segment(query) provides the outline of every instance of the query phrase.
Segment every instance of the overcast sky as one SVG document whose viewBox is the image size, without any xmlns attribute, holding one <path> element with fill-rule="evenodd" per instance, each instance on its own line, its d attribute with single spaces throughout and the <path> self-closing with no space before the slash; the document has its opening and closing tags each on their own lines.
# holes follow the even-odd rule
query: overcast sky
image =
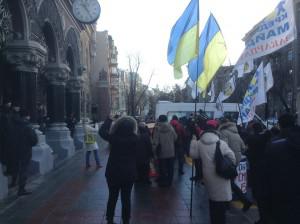
<svg viewBox="0 0 300 224">
<path fill-rule="evenodd" d="M 186 77 L 179 80 L 174 80 L 172 67 L 167 63 L 167 50 L 170 32 L 172 27 L 191 0 L 99 0 L 101 7 L 101 14 L 97 24 L 97 31 L 107 30 L 114 40 L 119 52 L 118 58 L 119 64 L 119 68 L 128 69 L 128 55 L 135 55 L 139 54 L 141 59 L 141 66 L 139 72 L 142 77 L 144 83 L 148 82 L 150 75 L 153 70 L 154 74 L 150 86 L 154 88 L 157 84 L 161 87 L 174 85 L 176 83 L 182 85 L 184 84 Z M 234 64 L 245 47 L 242 39 L 247 32 L 257 23 L 271 12 L 279 2 L 279 0 L 200 0 L 200 33 L 208 17 L 210 11 L 213 13 L 219 24 L 225 39 L 228 50 L 228 59 L 224 64 Z"/>
</svg>

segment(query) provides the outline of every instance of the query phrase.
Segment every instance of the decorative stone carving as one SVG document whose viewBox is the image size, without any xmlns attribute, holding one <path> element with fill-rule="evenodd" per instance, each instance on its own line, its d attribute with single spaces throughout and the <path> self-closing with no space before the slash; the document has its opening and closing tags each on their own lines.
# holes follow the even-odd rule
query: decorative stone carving
<svg viewBox="0 0 300 224">
<path fill-rule="evenodd" d="M 12 26 L 11 21 L 11 16 L 9 11 L 7 7 L 4 3 L 3 0 L 0 0 L 0 49 L 2 48 L 7 41 L 8 39 L 12 39 L 10 37 L 11 32 L 10 31 Z"/>
<path fill-rule="evenodd" d="M 63 49 L 64 39 L 63 34 L 64 34 L 63 30 L 63 26 L 62 26 L 60 14 L 55 3 L 55 1 L 51 0 L 44 0 L 41 4 L 41 5 L 38 12 L 38 16 L 40 24 L 40 27 L 43 27 L 45 22 L 49 22 L 51 25 L 57 39 L 57 42 L 59 46 L 60 55 L 63 55 Z"/>
<path fill-rule="evenodd" d="M 23 0 L 27 13 L 27 14 L 30 19 L 35 19 L 37 15 L 37 11 L 36 2 L 32 0 Z"/>
<path fill-rule="evenodd" d="M 38 43 L 34 41 L 15 40 L 15 41 L 8 43 L 4 49 L 3 48 L 3 53 L 6 59 L 10 64 L 14 65 L 13 67 L 16 71 L 37 72 L 38 72 L 38 69 L 45 65 L 45 61 L 46 49 Z"/>
<path fill-rule="evenodd" d="M 68 80 L 67 84 L 67 88 L 71 91 L 77 92 L 80 91 L 83 86 L 84 81 L 83 81 L 82 77 L 75 77 L 71 78 L 70 80 Z"/>
<path fill-rule="evenodd" d="M 60 84 L 65 84 L 66 81 L 69 77 L 70 72 L 70 68 L 66 65 L 64 64 L 60 64 L 57 63 L 53 64 L 48 64 L 45 68 L 45 76 L 50 83 L 55 84 L 62 85 Z"/>
<path fill-rule="evenodd" d="M 74 58 L 75 72 L 74 70 L 75 76 L 80 75 L 79 73 L 78 75 L 78 66 L 82 63 L 80 63 L 79 42 L 79 37 L 76 32 L 74 28 L 70 28 L 68 31 L 67 35 L 65 39 L 64 54 L 64 58 L 66 58 L 66 54 L 69 46 L 70 47 L 71 47 L 73 54 Z"/>
</svg>

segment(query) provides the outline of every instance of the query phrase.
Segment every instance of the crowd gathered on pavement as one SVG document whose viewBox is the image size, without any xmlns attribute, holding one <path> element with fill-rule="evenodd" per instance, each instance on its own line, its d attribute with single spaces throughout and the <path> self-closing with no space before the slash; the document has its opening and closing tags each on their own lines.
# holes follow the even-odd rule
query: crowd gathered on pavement
<svg viewBox="0 0 300 224">
<path fill-rule="evenodd" d="M 208 191 L 210 220 L 212 224 L 226 224 L 226 212 L 229 207 L 229 203 L 234 197 L 243 203 L 242 211 L 247 212 L 252 205 L 256 203 L 259 213 L 259 219 L 255 224 L 292 224 L 300 221 L 300 207 L 299 203 L 300 193 L 300 179 L 298 178 L 300 169 L 300 127 L 296 125 L 296 117 L 288 112 L 279 117 L 278 127 L 274 127 L 270 130 L 257 121 L 250 122 L 247 126 L 238 125 L 228 118 L 208 119 L 192 115 L 188 118 L 179 118 L 175 116 L 169 121 L 167 115 L 160 115 L 155 123 L 154 128 L 149 129 L 146 123 L 128 116 L 109 118 L 105 121 L 99 130 L 100 136 L 109 142 L 110 153 L 105 173 L 109 190 L 109 196 L 106 215 L 107 223 L 112 224 L 114 216 L 115 208 L 119 193 L 121 194 L 122 210 L 122 219 L 125 224 L 130 222 L 130 194 L 134 184 L 151 184 L 149 177 L 151 161 L 155 161 L 158 176 L 155 180 L 158 186 L 164 188 L 171 187 L 175 170 L 177 170 L 179 175 L 184 175 L 184 165 L 186 157 L 191 157 L 196 171 L 194 176 L 189 179 L 199 182 L 205 186 Z M 218 170 L 217 151 L 220 152 L 222 158 L 235 169 L 242 158 L 246 158 L 248 164 L 247 168 L 248 178 L 248 189 L 252 192 L 251 197 L 243 192 L 234 182 L 235 173 L 222 173 Z M 177 164 L 177 169 L 173 169 Z"/>
<path fill-rule="evenodd" d="M 189 178 L 193 183 L 197 182 L 205 187 L 208 194 L 210 219 L 212 224 L 226 224 L 226 212 L 233 198 L 240 200 L 243 204 L 242 210 L 246 213 L 253 204 L 257 206 L 259 213 L 259 219 L 255 224 L 291 224 L 298 223 L 300 219 L 300 180 L 299 176 L 300 166 L 300 129 L 293 114 L 285 113 L 278 118 L 278 127 L 267 128 L 257 121 L 249 122 L 247 126 L 237 125 L 235 121 L 229 118 L 211 119 L 193 114 L 188 117 L 178 118 L 175 114 L 169 122 L 167 115 L 161 114 L 155 122 L 149 124 L 130 116 L 120 116 L 108 117 L 99 128 L 84 124 L 85 162 L 86 169 L 91 168 L 90 155 L 93 154 L 97 168 L 101 168 L 99 153 L 99 146 L 96 140 L 99 134 L 108 144 L 109 156 L 106 168 L 105 174 L 109 191 L 106 214 L 107 224 L 113 224 L 114 220 L 116 204 L 120 193 L 122 206 L 122 220 L 124 224 L 129 224 L 131 216 L 131 192 L 134 185 L 151 185 L 153 180 L 150 174 L 156 169 L 155 181 L 158 187 L 165 188 L 171 187 L 174 175 L 184 175 L 186 159 L 192 157 L 192 165 L 195 170 L 195 175 Z M 10 187 L 18 186 L 18 196 L 30 194 L 26 189 L 27 171 L 32 155 L 32 148 L 38 141 L 36 133 L 30 123 L 30 117 L 28 111 L 20 109 L 16 104 L 12 106 L 10 101 L 2 106 L 0 121 L 1 145 L 0 160 L 4 167 L 4 175 L 11 176 Z M 251 194 L 245 194 L 234 181 L 237 174 L 236 167 L 245 157 L 247 161 L 248 187 Z M 75 123 L 71 117 L 70 123 Z"/>
</svg>

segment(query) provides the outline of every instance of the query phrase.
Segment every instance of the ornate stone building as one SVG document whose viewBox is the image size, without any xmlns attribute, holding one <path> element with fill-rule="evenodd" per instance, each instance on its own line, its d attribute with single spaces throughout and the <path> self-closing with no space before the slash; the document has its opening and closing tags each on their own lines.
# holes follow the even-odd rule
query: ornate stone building
<svg viewBox="0 0 300 224">
<path fill-rule="evenodd" d="M 83 137 L 82 126 L 80 121 L 76 127 L 75 135 L 71 138 L 69 129 L 65 126 L 66 117 L 71 114 L 75 115 L 77 121 L 81 120 L 82 115 L 87 116 L 89 112 L 91 95 L 89 89 L 89 77 L 95 54 L 95 25 L 85 25 L 77 21 L 72 14 L 72 0 L 0 0 L 0 104 L 7 100 L 30 111 L 32 123 L 37 124 L 39 119 L 38 106 L 44 109 L 44 113 L 49 119 L 50 124 L 44 135 L 39 131 L 39 144 L 33 150 L 33 160 L 38 163 L 38 169 L 40 173 L 45 173 L 53 167 L 53 159 L 55 164 L 74 154 L 74 150 L 83 148 Z"/>
</svg>

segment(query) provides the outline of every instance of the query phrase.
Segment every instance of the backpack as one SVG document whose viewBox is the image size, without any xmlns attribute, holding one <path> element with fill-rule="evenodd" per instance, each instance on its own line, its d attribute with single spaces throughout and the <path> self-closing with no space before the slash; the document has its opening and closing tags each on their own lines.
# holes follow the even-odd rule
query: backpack
<svg viewBox="0 0 300 224">
<path fill-rule="evenodd" d="M 235 164 L 231 161 L 231 159 L 223 155 L 220 149 L 220 142 L 219 140 L 216 144 L 215 156 L 214 156 L 216 168 L 216 173 L 221 177 L 227 179 L 233 179 L 238 175 L 237 172 Z"/>
</svg>

